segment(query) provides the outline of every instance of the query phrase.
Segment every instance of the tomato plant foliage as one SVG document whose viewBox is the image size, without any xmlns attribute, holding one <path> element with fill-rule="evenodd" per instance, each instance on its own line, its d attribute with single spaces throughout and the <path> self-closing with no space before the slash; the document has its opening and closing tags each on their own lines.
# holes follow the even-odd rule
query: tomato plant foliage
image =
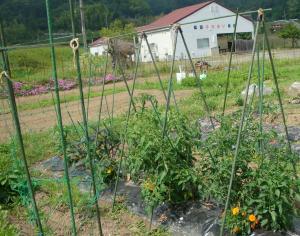
<svg viewBox="0 0 300 236">
<path fill-rule="evenodd" d="M 127 142 L 128 146 L 128 155 L 127 164 L 133 178 L 137 181 L 142 182 L 142 189 L 143 195 L 146 201 L 151 207 L 166 201 L 172 203 L 178 203 L 186 200 L 195 198 L 198 194 L 197 187 L 197 176 L 194 167 L 193 149 L 197 141 L 197 132 L 189 126 L 185 117 L 181 116 L 176 112 L 170 112 L 168 119 L 167 133 L 163 136 L 163 126 L 162 115 L 155 105 L 154 109 L 143 109 L 137 112 L 131 120 L 129 126 L 129 130 Z"/>
</svg>

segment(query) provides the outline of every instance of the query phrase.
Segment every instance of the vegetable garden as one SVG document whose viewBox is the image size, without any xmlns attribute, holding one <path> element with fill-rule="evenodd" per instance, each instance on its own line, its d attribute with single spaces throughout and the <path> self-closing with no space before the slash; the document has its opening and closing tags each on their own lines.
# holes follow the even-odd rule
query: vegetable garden
<svg viewBox="0 0 300 236">
<path fill-rule="evenodd" d="M 129 181 L 139 189 L 149 224 L 143 227 L 152 235 L 167 233 L 158 227 L 168 220 L 165 214 L 158 214 L 158 209 L 165 204 L 175 208 L 191 202 L 201 205 L 217 206 L 220 210 L 216 218 L 217 231 L 218 235 L 250 235 L 262 231 L 285 232 L 294 230 L 294 217 L 299 217 L 300 185 L 298 177 L 299 157 L 292 148 L 276 71 L 265 25 L 265 14 L 268 10 L 259 9 L 251 61 L 246 83 L 245 97 L 239 101 L 243 107 L 233 112 L 227 112 L 228 98 L 232 84 L 231 80 L 233 53 L 233 45 L 230 56 L 230 61 L 223 90 L 222 112 L 213 113 L 203 86 L 204 81 L 200 81 L 180 25 L 173 25 L 174 34 L 173 57 L 171 63 L 171 71 L 166 90 L 161 77 L 161 72 L 152 54 L 146 33 L 142 34 L 140 40 L 145 40 L 152 58 L 152 63 L 163 97 L 164 105 L 160 105 L 156 97 L 149 94 L 135 95 L 135 89 L 140 64 L 138 56 L 134 66 L 131 87 L 125 74 L 124 64 L 118 60 L 113 69 L 114 74 L 117 70 L 123 79 L 117 83 L 124 83 L 130 100 L 127 112 L 122 116 L 116 116 L 114 108 L 115 102 L 108 108 L 105 93 L 106 82 L 112 82 L 114 89 L 112 95 L 115 95 L 117 82 L 109 75 L 110 59 L 108 51 L 104 63 L 104 74 L 101 85 L 97 120 L 93 123 L 89 118 L 89 102 L 84 93 L 79 46 L 74 17 L 73 2 L 70 0 L 71 23 L 73 35 L 70 44 L 73 56 L 74 71 L 76 71 L 82 121 L 76 123 L 69 114 L 73 126 L 65 126 L 62 114 L 62 90 L 74 89 L 75 85 L 72 81 L 59 81 L 57 71 L 56 46 L 53 40 L 51 8 L 50 1 L 46 0 L 52 69 L 52 81 L 44 86 L 30 90 L 29 95 L 34 95 L 37 90 L 53 90 L 53 102 L 57 116 L 57 126 L 51 143 L 63 159 L 64 176 L 60 178 L 44 178 L 33 171 L 28 159 L 16 100 L 17 96 L 27 96 L 21 89 L 23 84 L 14 82 L 13 73 L 10 66 L 10 53 L 18 48 L 6 46 L 5 33 L 1 28 L 1 50 L 3 71 L 1 75 L 1 86 L 9 103 L 16 133 L 11 135 L 11 142 L 8 148 L 12 164 L 10 168 L 3 168 L 4 175 L 0 175 L 0 202 L 6 206 L 20 198 L 22 207 L 26 208 L 28 221 L 34 222 L 35 232 L 40 235 L 57 234 L 48 229 L 45 214 L 41 209 L 43 198 L 38 193 L 43 192 L 56 195 L 46 188 L 56 188 L 64 193 L 58 196 L 60 202 L 56 207 L 69 208 L 69 224 L 64 226 L 73 235 L 82 234 L 82 222 L 77 218 L 83 214 L 95 222 L 90 226 L 95 229 L 93 235 L 103 235 L 111 230 L 103 228 L 101 199 L 110 189 L 110 212 L 120 211 L 120 185 Z M 174 89 L 175 56 L 178 37 L 183 40 L 194 77 L 183 82 L 198 87 L 199 93 L 197 99 L 201 101 L 205 113 L 199 121 L 192 120 L 180 110 Z M 264 93 L 266 74 L 265 65 L 269 66 L 276 93 L 277 108 L 282 119 L 283 136 L 265 123 L 265 117 L 272 113 L 272 106 L 265 100 Z M 78 182 L 70 170 L 71 166 L 82 166 L 89 175 L 89 194 L 81 196 L 76 187 Z M 1 222 L 1 218 L 7 219 L 7 213 L 0 208 L 0 235 L 15 235 L 13 227 Z M 258 97 L 250 93 L 250 86 L 255 77 L 258 87 Z M 255 11 L 235 14 L 236 21 L 240 15 L 258 13 Z M 108 110 L 108 118 L 103 118 L 104 109 Z M 88 56 L 88 65 L 92 65 L 92 57 Z M 141 41 L 136 49 L 140 56 Z M 108 45 L 115 39 L 125 35 L 109 39 Z M 47 205 L 51 205 L 52 201 L 46 201 Z M 42 45 L 30 45 L 37 48 Z M 232 37 L 235 39 L 236 28 Z M 206 125 L 201 124 L 204 119 Z"/>
</svg>

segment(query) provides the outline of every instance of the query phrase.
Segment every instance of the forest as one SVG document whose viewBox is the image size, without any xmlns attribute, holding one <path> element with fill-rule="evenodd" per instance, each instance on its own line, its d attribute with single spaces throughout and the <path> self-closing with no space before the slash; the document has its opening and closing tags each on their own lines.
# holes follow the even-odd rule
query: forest
<svg viewBox="0 0 300 236">
<path fill-rule="evenodd" d="M 86 24 L 90 39 L 99 36 L 100 28 L 107 27 L 116 19 L 120 19 L 124 23 L 132 23 L 137 26 L 145 24 L 150 22 L 161 15 L 166 14 L 175 9 L 197 3 L 207 1 L 205 0 L 118 0 L 83 0 L 86 17 Z M 45 39 L 47 36 L 47 26 L 45 5 L 45 1 L 41 0 L 0 0 L 0 16 L 8 36 L 8 40 L 10 44 L 22 43 L 28 41 Z M 274 8 L 270 17 L 271 20 L 300 18 L 300 0 L 294 0 L 218 0 L 219 3 L 231 9 L 250 10 L 258 9 L 259 7 L 270 8 Z M 54 28 L 56 33 L 62 35 L 71 31 L 71 27 L 67 0 L 50 0 L 53 11 Z M 80 14 L 78 0 L 74 0 L 75 2 L 77 24 L 79 27 Z"/>
</svg>

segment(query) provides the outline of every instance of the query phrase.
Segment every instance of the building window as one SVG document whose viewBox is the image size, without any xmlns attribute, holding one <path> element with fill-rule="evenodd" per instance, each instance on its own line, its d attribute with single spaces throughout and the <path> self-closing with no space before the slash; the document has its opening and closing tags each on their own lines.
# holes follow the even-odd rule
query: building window
<svg viewBox="0 0 300 236">
<path fill-rule="evenodd" d="M 203 29 L 203 25 L 200 25 L 200 29 Z"/>
<path fill-rule="evenodd" d="M 194 29 L 197 30 L 197 26 L 195 24 Z"/>
<path fill-rule="evenodd" d="M 202 49 L 209 48 L 209 38 L 203 38 L 201 39 L 197 39 L 197 47 L 198 49 Z"/>
<path fill-rule="evenodd" d="M 150 45 L 150 49 L 154 57 L 156 57 L 156 56 L 158 52 L 158 45 L 154 43 L 151 43 Z"/>
<path fill-rule="evenodd" d="M 228 28 L 231 28 L 231 24 L 228 24 Z"/>
</svg>

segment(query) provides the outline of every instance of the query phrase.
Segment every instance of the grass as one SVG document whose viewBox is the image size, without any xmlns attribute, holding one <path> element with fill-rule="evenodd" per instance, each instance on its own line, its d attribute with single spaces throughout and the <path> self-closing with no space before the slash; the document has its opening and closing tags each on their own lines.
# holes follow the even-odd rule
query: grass
<svg viewBox="0 0 300 236">
<path fill-rule="evenodd" d="M 52 75 L 52 66 L 50 58 L 51 56 L 49 48 L 45 47 L 41 48 L 19 49 L 9 52 L 9 56 L 11 67 L 13 80 L 25 83 L 32 86 L 47 83 Z M 56 57 L 58 77 L 61 78 L 76 79 L 76 70 L 74 66 L 74 62 L 73 53 L 69 47 L 61 46 L 56 48 Z M 94 57 L 91 59 L 92 69 L 92 75 L 101 75 L 99 68 L 103 69 L 105 63 L 102 57 Z M 87 55 L 81 52 L 81 64 L 82 74 L 83 78 L 89 78 L 89 59 Z"/>
<path fill-rule="evenodd" d="M 51 98 L 47 99 L 36 99 L 39 101 L 35 102 L 27 103 L 22 103 L 18 104 L 18 109 L 21 111 L 31 110 L 36 109 L 43 108 L 47 107 L 52 106 L 55 104 L 58 104 Z M 61 96 L 61 104 L 67 103 L 80 100 L 79 99 L 79 95 L 75 94 L 70 94 L 72 95 L 67 95 Z M 90 95 L 90 99 L 101 96 L 102 92 L 97 92 L 91 91 Z M 104 96 L 112 95 L 114 92 L 114 90 L 112 89 L 107 89 L 104 94 Z M 116 88 L 115 93 L 120 93 L 126 91 L 126 89 L 124 88 Z M 88 97 L 88 94 L 85 94 L 85 99 L 89 98 Z"/>
</svg>

